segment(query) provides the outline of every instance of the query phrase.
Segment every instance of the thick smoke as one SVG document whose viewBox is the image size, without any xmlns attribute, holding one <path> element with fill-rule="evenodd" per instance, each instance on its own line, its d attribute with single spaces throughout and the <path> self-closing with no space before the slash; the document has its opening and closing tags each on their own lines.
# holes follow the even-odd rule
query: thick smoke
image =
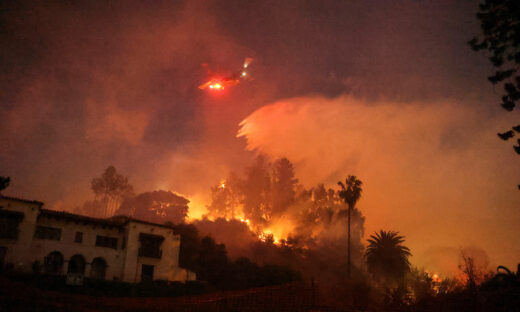
<svg viewBox="0 0 520 312">
<path fill-rule="evenodd" d="M 347 96 L 331 99 L 315 96 L 283 100 L 261 108 L 243 120 L 238 136 L 247 138 L 247 148 L 275 157 L 285 156 L 292 160 L 301 182 L 308 186 L 321 182 L 332 185 L 349 174 L 356 174 L 364 183 L 363 200 L 357 205 L 366 217 L 366 234 L 381 229 L 401 231 L 414 255 L 414 262 L 421 266 L 429 260 L 422 255 L 430 248 L 444 246 L 454 248 L 474 244 L 483 248 L 495 256 L 490 260 L 499 262 L 518 254 L 519 250 L 501 250 L 494 241 L 499 237 L 505 239 L 513 234 L 518 218 L 506 219 L 502 215 L 514 216 L 520 201 L 507 199 L 514 188 L 517 177 L 514 171 L 502 166 L 503 162 L 514 164 L 514 155 L 503 150 L 491 129 L 500 129 L 501 120 L 482 116 L 455 101 L 397 103 L 390 101 L 369 101 Z M 510 225 L 497 228 L 493 225 L 505 222 Z M 493 239 L 488 233 L 495 233 Z"/>
<path fill-rule="evenodd" d="M 94 174 L 113 164 L 120 170 L 127 173 L 138 191 L 168 189 L 203 198 L 203 191 L 210 185 L 203 182 L 227 172 L 229 162 L 238 162 L 229 155 L 239 150 L 233 137 L 237 122 L 244 116 L 220 115 L 224 99 L 215 99 L 195 88 L 206 76 L 202 63 L 228 68 L 239 66 L 250 51 L 219 32 L 207 2 L 174 2 L 168 1 L 149 3 L 133 1 L 103 3 L 105 4 L 51 2 L 43 4 L 4 4 L 2 34 L 2 64 L 0 100 L 0 138 L 1 150 L 0 159 L 2 174 L 12 176 L 11 194 L 43 200 L 52 207 L 69 210 L 89 197 L 89 183 Z M 229 118 L 233 128 L 219 126 Z"/>
<path fill-rule="evenodd" d="M 512 242 L 520 223 L 517 207 L 518 162 L 509 145 L 501 145 L 494 135 L 512 122 L 491 117 L 496 112 L 489 108 L 497 99 L 485 78 L 490 73 L 486 59 L 472 52 L 465 44 L 479 29 L 474 17 L 477 3 L 425 1 L 416 2 L 304 1 L 218 1 L 96 1 L 0 2 L 0 174 L 13 178 L 5 194 L 41 200 L 50 208 L 69 211 L 91 197 L 90 180 L 111 164 L 131 180 L 137 193 L 160 190 L 177 192 L 190 200 L 189 220 L 200 219 L 211 199 L 210 188 L 232 170 L 240 171 L 251 162 L 256 150 L 275 158 L 286 157 L 294 163 L 298 178 L 307 188 L 323 182 L 330 188 L 349 174 L 356 174 L 366 185 L 359 208 L 366 218 L 366 235 L 377 229 L 397 230 L 405 235 L 417 262 L 425 264 L 428 251 L 470 245 L 482 246 L 490 255 L 490 262 L 514 266 L 520 251 Z M 255 80 L 217 96 L 196 89 L 207 77 L 200 64 L 207 63 L 214 70 L 229 71 L 241 66 L 244 57 L 255 57 L 251 70 Z M 237 124 L 249 115 L 241 127 L 241 139 L 236 139 Z M 358 97 L 339 96 L 347 93 Z"/>
</svg>

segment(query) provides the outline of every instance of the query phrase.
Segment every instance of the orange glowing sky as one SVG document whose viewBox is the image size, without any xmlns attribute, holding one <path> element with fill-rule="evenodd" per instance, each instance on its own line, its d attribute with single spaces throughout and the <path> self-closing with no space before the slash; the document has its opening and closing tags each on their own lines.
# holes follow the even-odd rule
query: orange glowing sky
<svg viewBox="0 0 520 312">
<path fill-rule="evenodd" d="M 485 78 L 492 72 L 486 58 L 470 50 L 466 42 L 480 30 L 474 16 L 478 4 L 465 1 L 368 2 L 364 1 L 249 1 L 245 6 L 241 0 L 217 1 L 113 1 L 101 2 L 48 3 L 42 4 L 21 1 L 0 3 L 0 122 L 0 175 L 13 178 L 6 194 L 45 201 L 47 208 L 70 210 L 90 198 L 89 181 L 111 164 L 128 177 L 138 192 L 160 189 L 175 191 L 191 198 L 191 219 L 200 216 L 209 200 L 209 190 L 232 170 L 239 172 L 260 152 L 272 157 L 287 156 L 295 165 L 297 177 L 308 187 L 321 182 L 331 186 L 351 173 L 363 180 L 365 187 L 359 206 L 366 218 L 366 235 L 378 229 L 398 230 L 405 236 L 417 264 L 433 267 L 452 266 L 461 247 L 473 246 L 487 254 L 491 264 L 515 265 L 520 257 L 520 248 L 516 242 L 520 227 L 519 159 L 508 144 L 497 139 L 496 133 L 513 124 L 519 112 L 507 113 L 498 106 L 499 96 Z M 240 69 L 246 56 L 256 59 L 247 72 L 251 79 L 216 94 L 196 88 L 208 79 L 203 62 L 219 73 Z"/>
</svg>

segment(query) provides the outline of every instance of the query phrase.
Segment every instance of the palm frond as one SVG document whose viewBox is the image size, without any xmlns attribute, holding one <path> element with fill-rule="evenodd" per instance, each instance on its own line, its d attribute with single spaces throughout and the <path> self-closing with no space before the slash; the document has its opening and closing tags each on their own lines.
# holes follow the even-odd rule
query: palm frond
<svg viewBox="0 0 520 312">
<path fill-rule="evenodd" d="M 408 259 L 411 255 L 411 252 L 409 248 L 403 245 L 405 238 L 396 232 L 380 230 L 379 232 L 376 232 L 367 240 L 368 244 L 365 254 L 365 258 L 370 271 L 375 274 L 397 277 L 402 276 L 409 270 L 410 264 Z"/>
</svg>

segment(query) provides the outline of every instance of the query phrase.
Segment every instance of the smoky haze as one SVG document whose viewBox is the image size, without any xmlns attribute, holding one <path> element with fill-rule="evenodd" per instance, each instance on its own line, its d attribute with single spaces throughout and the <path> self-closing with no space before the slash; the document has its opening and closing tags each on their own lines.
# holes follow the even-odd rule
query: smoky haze
<svg viewBox="0 0 520 312">
<path fill-rule="evenodd" d="M 322 182 L 331 187 L 349 174 L 356 174 L 366 185 L 359 206 L 365 218 L 366 234 L 381 228 L 400 231 L 405 236 L 417 263 L 428 265 L 426 255 L 461 246 L 476 245 L 488 252 L 492 264 L 513 265 L 520 256 L 520 250 L 511 243 L 520 224 L 518 191 L 518 162 L 509 146 L 497 140 L 496 135 L 509 120 L 495 103 L 499 100 L 486 80 L 491 71 L 485 58 L 472 52 L 465 43 L 479 30 L 474 15 L 476 3 L 427 1 L 390 3 L 358 1 L 249 1 L 247 7 L 241 0 L 227 1 L 136 1 L 74 2 L 50 1 L 44 3 L 10 2 L 0 3 L 0 174 L 13 178 L 7 194 L 45 201 L 47 207 L 69 211 L 91 197 L 90 181 L 111 164 L 128 177 L 138 193 L 169 189 L 190 198 L 190 219 L 201 217 L 210 198 L 210 188 L 232 171 L 241 171 L 260 152 L 274 158 L 286 157 L 295 164 L 296 176 L 308 188 Z M 253 80 L 215 95 L 196 88 L 208 77 L 201 64 L 206 63 L 215 71 L 227 73 L 240 67 L 245 57 L 255 58 L 251 68 Z"/>
<path fill-rule="evenodd" d="M 416 262 L 425 265 L 431 257 L 432 248 L 464 246 L 469 243 L 484 247 L 495 255 L 514 258 L 518 251 L 504 250 L 495 244 L 498 236 L 505 239 L 514 235 L 517 222 L 514 212 L 519 203 L 518 199 L 512 200 L 510 195 L 517 179 L 516 172 L 503 168 L 503 164 L 514 163 L 516 155 L 504 153 L 494 134 L 481 127 L 482 123 L 499 130 L 503 120 L 495 118 L 484 118 L 457 102 L 445 101 L 427 103 L 379 101 L 366 101 L 347 96 L 330 99 L 315 96 L 284 100 L 261 108 L 246 118 L 241 124 L 239 136 L 247 138 L 247 147 L 275 157 L 285 156 L 293 161 L 299 177 L 309 185 L 320 183 L 331 185 L 342 179 L 347 171 L 364 178 L 364 196 L 358 206 L 366 217 L 366 232 L 371 233 L 382 227 L 398 230 L 405 235 L 414 253 Z M 508 225 L 497 229 L 497 224 Z"/>
</svg>

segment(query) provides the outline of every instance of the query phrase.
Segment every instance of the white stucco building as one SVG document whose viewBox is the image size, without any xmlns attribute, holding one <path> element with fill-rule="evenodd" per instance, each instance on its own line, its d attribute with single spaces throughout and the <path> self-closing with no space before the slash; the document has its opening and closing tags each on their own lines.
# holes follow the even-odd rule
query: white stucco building
<svg viewBox="0 0 520 312">
<path fill-rule="evenodd" d="M 40 271 L 49 274 L 66 274 L 72 276 L 82 276 L 99 279 L 118 280 L 134 283 L 146 280 L 186 281 L 196 279 L 194 274 L 178 266 L 180 242 L 180 236 L 169 226 L 146 222 L 125 217 L 116 217 L 105 219 L 93 218 L 80 215 L 43 209 L 41 202 L 10 197 L 0 196 L 0 267 L 13 269 L 17 271 L 28 272 Z"/>
</svg>

